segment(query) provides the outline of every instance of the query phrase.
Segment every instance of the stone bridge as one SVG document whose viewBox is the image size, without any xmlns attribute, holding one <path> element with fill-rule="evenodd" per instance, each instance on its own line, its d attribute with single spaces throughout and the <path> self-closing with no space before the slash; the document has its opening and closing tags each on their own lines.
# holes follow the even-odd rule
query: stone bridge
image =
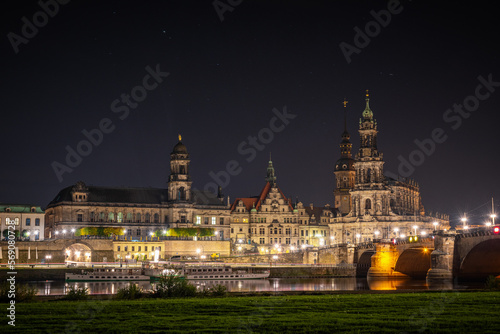
<svg viewBox="0 0 500 334">
<path fill-rule="evenodd" d="M 431 268 L 426 276 L 428 281 L 436 281 L 457 278 L 462 280 L 475 279 L 483 279 L 490 275 L 496 276 L 500 275 L 500 233 L 482 229 L 463 234 L 445 234 L 441 233 L 435 236 L 435 249 L 431 255 Z"/>
<path fill-rule="evenodd" d="M 382 278 L 401 277 L 426 278 L 430 282 L 448 280 L 457 278 L 462 280 L 473 279 L 483 279 L 489 275 L 500 276 L 500 234 L 484 229 L 478 230 L 463 234 L 449 233 L 445 234 L 441 231 L 433 237 L 422 238 L 417 242 L 399 241 L 395 243 L 383 242 L 376 243 L 373 250 L 365 250 L 358 260 L 358 273 L 362 273 L 361 268 L 365 268 L 370 260 L 370 267 L 367 272 L 367 278 Z"/>
</svg>

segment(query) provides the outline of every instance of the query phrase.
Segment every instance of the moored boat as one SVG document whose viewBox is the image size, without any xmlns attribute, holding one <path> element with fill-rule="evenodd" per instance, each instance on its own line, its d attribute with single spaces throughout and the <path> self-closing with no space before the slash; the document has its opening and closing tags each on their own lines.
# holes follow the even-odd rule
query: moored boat
<svg viewBox="0 0 500 334">
<path fill-rule="evenodd" d="M 210 264 L 202 264 L 198 265 L 193 265 L 185 266 L 183 271 L 183 275 L 186 279 L 191 280 L 230 280 L 259 279 L 263 279 L 268 278 L 270 274 L 270 270 L 260 271 L 254 271 L 254 269 L 250 269 L 249 271 L 242 270 L 238 270 L 234 271 L 232 267 L 228 265 Z"/>
<path fill-rule="evenodd" d="M 141 269 L 121 268 L 97 268 L 92 271 L 82 270 L 82 273 L 65 273 L 65 281 L 137 281 L 150 280 L 149 276 L 141 274 Z"/>
</svg>

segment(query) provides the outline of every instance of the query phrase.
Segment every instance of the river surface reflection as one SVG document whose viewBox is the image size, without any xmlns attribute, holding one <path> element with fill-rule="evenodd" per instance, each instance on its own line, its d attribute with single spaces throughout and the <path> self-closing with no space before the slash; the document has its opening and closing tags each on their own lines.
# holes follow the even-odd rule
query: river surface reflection
<svg viewBox="0 0 500 334">
<path fill-rule="evenodd" d="M 425 280 L 405 279 L 387 279 L 369 280 L 361 278 L 308 278 L 292 279 L 289 278 L 285 279 L 238 280 L 223 280 L 189 281 L 200 289 L 207 288 L 219 284 L 226 286 L 229 292 L 255 292 L 302 291 L 351 291 L 374 290 L 431 290 L 481 288 L 483 284 L 479 283 L 454 284 L 450 283 L 446 285 L 428 285 Z M 66 294 L 67 290 L 73 287 L 79 288 L 84 287 L 88 288 L 90 294 L 115 294 L 121 288 L 128 287 L 131 282 L 74 282 L 67 283 L 63 281 L 35 281 L 27 283 L 38 289 L 38 295 L 61 295 Z M 138 282 L 132 282 L 145 290 L 151 290 L 155 283 L 151 283 L 147 281 L 140 281 Z"/>
</svg>

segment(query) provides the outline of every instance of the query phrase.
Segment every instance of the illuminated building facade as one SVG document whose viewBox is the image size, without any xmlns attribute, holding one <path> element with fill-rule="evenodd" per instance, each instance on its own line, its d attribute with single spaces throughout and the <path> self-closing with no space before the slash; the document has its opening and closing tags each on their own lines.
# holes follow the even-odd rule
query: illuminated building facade
<svg viewBox="0 0 500 334">
<path fill-rule="evenodd" d="M 256 248 L 260 252 L 272 252 L 277 249 L 292 250 L 303 245 L 312 245 L 317 246 L 330 244 L 330 238 L 328 224 L 334 213 L 329 206 L 315 208 L 312 204 L 308 207 L 304 207 L 300 202 L 293 205 L 291 199 L 287 198 L 277 184 L 275 172 L 271 159 L 267 169 L 266 184 L 258 196 L 242 198 L 236 198 L 231 207 L 231 238 L 235 244 L 246 249 Z"/>
<path fill-rule="evenodd" d="M 0 231 L 2 240 L 7 240 L 9 234 L 9 230 L 14 232 L 14 236 L 23 240 L 36 241 L 40 241 L 44 239 L 45 214 L 44 213 L 40 206 L 27 205 L 21 204 L 6 204 L 0 203 L 0 220 L 1 224 Z M 14 226 L 15 229 L 9 228 L 9 226 Z"/>
<path fill-rule="evenodd" d="M 154 233 L 161 236 L 163 231 L 172 228 L 209 228 L 213 230 L 213 235 L 204 239 L 221 240 L 229 239 L 229 209 L 221 192 L 217 195 L 204 191 L 196 190 L 191 188 L 192 183 L 189 173 L 189 167 L 190 161 L 187 149 L 179 137 L 179 142 L 175 145 L 171 154 L 170 172 L 167 189 L 151 188 L 124 188 L 89 186 L 82 182 L 77 183 L 60 191 L 58 195 L 47 205 L 46 216 L 47 225 L 45 235 L 50 238 L 74 235 L 74 231 L 83 227 L 93 227 L 116 228 L 124 230 L 126 239 L 144 240 Z"/>
</svg>

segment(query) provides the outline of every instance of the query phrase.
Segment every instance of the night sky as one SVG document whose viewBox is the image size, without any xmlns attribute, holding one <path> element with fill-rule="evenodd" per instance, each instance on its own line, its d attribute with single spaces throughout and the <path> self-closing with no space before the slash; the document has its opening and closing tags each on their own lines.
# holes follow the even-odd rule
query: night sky
<svg viewBox="0 0 500 334">
<path fill-rule="evenodd" d="M 386 174 L 406 176 L 418 180 L 426 210 L 449 213 L 453 222 L 466 211 L 473 223 L 482 223 L 490 212 L 492 196 L 500 203 L 498 118 L 500 97 L 500 75 L 498 57 L 498 17 L 492 3 L 458 2 L 442 4 L 402 1 L 399 5 L 382 1 L 220 1 L 218 14 L 213 1 L 72 1 L 49 9 L 53 17 L 42 14 L 38 1 L 11 1 L 3 3 L 1 22 L 1 119 L 2 147 L 0 202 L 36 204 L 45 207 L 61 189 L 79 181 L 98 186 L 166 187 L 170 154 L 180 132 L 190 153 L 193 187 L 202 189 L 213 180 L 210 174 L 226 170 L 230 160 L 239 164 L 223 191 L 232 198 L 257 195 L 263 187 L 270 152 L 275 167 L 279 185 L 286 195 L 317 206 L 333 203 L 334 165 L 340 155 L 339 146 L 344 121 L 342 100 L 348 99 L 347 122 L 355 153 L 359 146 L 358 123 L 365 104 L 365 89 L 370 90 L 370 105 L 379 124 L 378 148 L 384 155 Z M 58 179 L 53 164 L 66 165 L 67 146 L 76 150 L 84 134 L 102 126 L 108 133 L 95 137 L 91 152 Z M 431 154 L 416 153 L 415 140 L 429 142 L 434 130 L 440 139 Z M 398 172 L 401 157 L 408 160 L 411 155 L 422 163 L 410 174 Z M 390 18 L 381 14 L 385 27 L 375 21 L 373 14 L 389 8 L 393 11 Z M 250 152 L 250 136 L 260 136 L 267 142 L 258 141 L 255 157 Z M 289 117 L 285 122 L 272 120 L 286 108 Z M 121 102 L 121 97 L 133 93 L 140 101 Z M 36 33 L 23 25 L 32 24 L 35 18 L 40 25 Z M 466 103 L 469 111 L 455 112 L 453 106 Z M 369 41 L 359 36 L 369 24 Z M 341 47 L 351 51 L 348 61 Z M 157 81 L 148 73 L 157 71 Z"/>
</svg>

